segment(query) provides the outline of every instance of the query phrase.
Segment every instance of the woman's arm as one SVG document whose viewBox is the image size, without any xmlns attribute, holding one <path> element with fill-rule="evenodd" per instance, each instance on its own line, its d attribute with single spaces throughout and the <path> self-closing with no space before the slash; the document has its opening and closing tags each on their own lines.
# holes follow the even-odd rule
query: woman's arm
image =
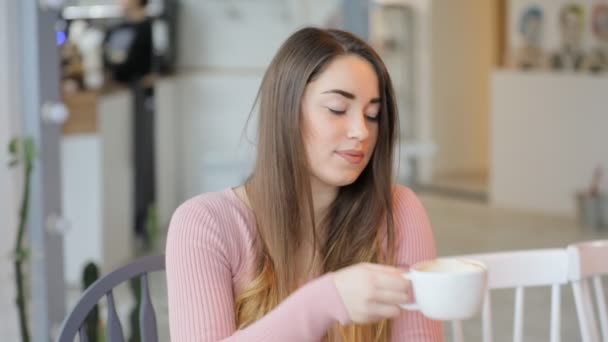
<svg viewBox="0 0 608 342">
<path fill-rule="evenodd" d="M 231 263 L 231 252 L 228 248 L 234 238 L 232 231 L 222 225 L 222 217 L 212 217 L 202 204 L 192 200 L 179 208 L 173 216 L 169 230 L 166 251 L 167 281 L 171 340 L 175 342 L 186 341 L 308 341 L 318 341 L 324 336 L 328 328 L 336 322 L 346 324 L 350 321 L 333 281 L 333 274 L 328 274 L 309 283 L 295 292 L 267 315 L 246 328 L 236 331 L 234 307 L 233 278 Z"/>
</svg>

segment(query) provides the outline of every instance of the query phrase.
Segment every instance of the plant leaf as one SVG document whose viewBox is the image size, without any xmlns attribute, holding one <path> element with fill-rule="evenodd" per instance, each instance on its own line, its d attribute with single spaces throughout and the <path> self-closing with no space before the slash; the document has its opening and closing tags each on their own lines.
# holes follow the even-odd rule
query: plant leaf
<svg viewBox="0 0 608 342">
<path fill-rule="evenodd" d="M 28 138 L 24 140 L 25 160 L 27 165 L 32 165 L 36 157 L 36 149 L 33 138 Z"/>
<path fill-rule="evenodd" d="M 15 254 L 15 260 L 19 262 L 23 262 L 27 260 L 29 257 L 29 251 L 28 249 L 20 248 Z"/>
<path fill-rule="evenodd" d="M 14 156 L 17 154 L 19 139 L 15 137 L 13 137 L 10 141 L 8 146 L 8 150 L 10 154 Z"/>
<path fill-rule="evenodd" d="M 22 250 L 22 254 L 23 260 L 28 260 L 30 256 L 30 250 L 27 248 L 23 249 Z"/>
</svg>

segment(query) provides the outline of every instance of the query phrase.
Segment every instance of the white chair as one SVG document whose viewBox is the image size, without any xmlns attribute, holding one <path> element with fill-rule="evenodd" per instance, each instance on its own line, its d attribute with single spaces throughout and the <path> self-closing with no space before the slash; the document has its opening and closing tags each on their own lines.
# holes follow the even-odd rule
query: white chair
<svg viewBox="0 0 608 342">
<path fill-rule="evenodd" d="M 488 269 L 488 291 L 485 296 L 482 312 L 482 342 L 492 342 L 491 304 L 489 290 L 495 289 L 515 288 L 513 342 L 521 342 L 523 337 L 523 328 L 524 316 L 523 312 L 524 300 L 524 287 L 551 286 L 551 295 L 550 322 L 549 333 L 551 342 L 559 342 L 561 337 L 560 326 L 561 306 L 560 297 L 561 285 L 568 283 L 568 255 L 566 249 L 545 249 L 491 253 L 462 256 L 462 257 L 477 260 L 485 264 Z M 452 333 L 453 341 L 458 342 L 464 341 L 461 321 L 452 321 Z"/>
<path fill-rule="evenodd" d="M 597 326 L 596 316 L 594 310 L 592 295 L 590 289 L 590 281 L 592 282 L 599 319 L 599 325 L 601 329 L 602 341 L 608 342 L 608 317 L 606 309 L 606 304 L 601 277 L 603 275 L 608 275 L 608 240 L 598 240 L 569 245 L 567 249 L 570 263 L 569 270 L 569 277 L 571 281 L 581 333 L 582 342 L 595 342 L 600 341 Z"/>
</svg>

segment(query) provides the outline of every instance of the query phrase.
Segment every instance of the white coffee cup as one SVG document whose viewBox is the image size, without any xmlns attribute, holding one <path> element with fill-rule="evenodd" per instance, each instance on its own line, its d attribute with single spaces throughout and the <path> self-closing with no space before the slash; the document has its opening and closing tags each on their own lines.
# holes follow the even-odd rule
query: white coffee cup
<svg viewBox="0 0 608 342">
<path fill-rule="evenodd" d="M 415 303 L 401 305 L 402 309 L 419 311 L 427 317 L 436 320 L 462 320 L 470 318 L 479 312 L 487 287 L 487 270 L 484 264 L 473 260 L 458 258 L 442 258 L 414 264 L 408 273 L 402 275 L 411 281 Z"/>
</svg>

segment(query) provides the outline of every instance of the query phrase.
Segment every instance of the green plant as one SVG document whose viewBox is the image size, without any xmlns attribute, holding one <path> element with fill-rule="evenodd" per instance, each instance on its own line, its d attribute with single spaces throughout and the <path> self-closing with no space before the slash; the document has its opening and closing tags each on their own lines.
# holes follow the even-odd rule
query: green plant
<svg viewBox="0 0 608 342">
<path fill-rule="evenodd" d="M 141 304 L 141 280 L 139 276 L 130 280 L 129 284 L 132 295 L 134 299 L 134 304 L 129 315 L 129 319 L 131 326 L 131 334 L 127 342 L 140 342 L 141 340 L 140 332 L 139 311 Z M 148 206 L 146 221 L 146 225 L 148 240 L 147 244 L 136 250 L 136 255 L 140 256 L 145 255 L 156 250 L 158 243 L 158 236 L 159 231 L 158 227 L 157 210 L 154 203 Z"/>
<path fill-rule="evenodd" d="M 95 305 L 85 320 L 85 322 L 88 340 L 90 342 L 95 342 L 99 341 L 100 329 L 100 325 L 99 310 L 98 305 Z M 83 271 L 82 280 L 82 290 L 85 290 L 99 278 L 99 269 L 97 265 L 93 262 L 88 262 Z"/>
<path fill-rule="evenodd" d="M 28 249 L 24 247 L 24 238 L 29 211 L 29 201 L 30 197 L 31 178 L 34 162 L 36 158 L 36 149 L 33 139 L 29 138 L 13 138 L 10 142 L 8 148 L 11 158 L 9 167 L 15 167 L 21 164 L 23 165 L 24 179 L 21 203 L 19 211 L 18 225 L 14 251 L 14 261 L 15 277 L 17 294 L 16 301 L 20 326 L 21 337 L 23 342 L 30 342 L 30 336 L 27 321 L 27 310 L 25 291 L 25 280 L 23 267 L 27 260 L 29 254 Z"/>
<path fill-rule="evenodd" d="M 149 243 L 147 247 L 147 251 L 154 251 L 158 246 L 158 235 L 159 231 L 158 226 L 157 211 L 155 203 L 149 205 L 147 212 L 147 222 L 146 226 L 148 231 Z"/>
<path fill-rule="evenodd" d="M 130 313 L 129 318 L 131 326 L 131 334 L 127 342 L 141 342 L 139 315 L 138 315 L 141 304 L 141 280 L 139 276 L 130 280 L 129 283 L 131 292 L 135 300 L 135 303 Z"/>
</svg>

